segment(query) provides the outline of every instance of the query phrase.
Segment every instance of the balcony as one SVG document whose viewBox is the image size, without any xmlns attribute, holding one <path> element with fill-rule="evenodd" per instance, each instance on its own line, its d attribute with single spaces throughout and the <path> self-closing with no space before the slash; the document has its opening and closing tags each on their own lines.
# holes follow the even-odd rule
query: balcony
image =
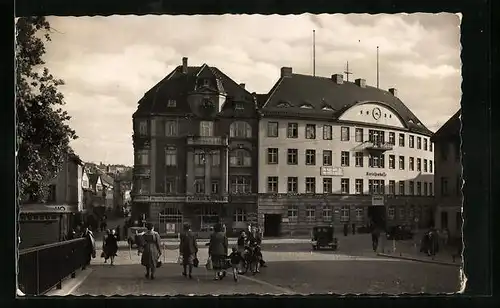
<svg viewBox="0 0 500 308">
<path fill-rule="evenodd" d="M 224 146 L 228 146 L 228 139 L 227 137 L 215 136 L 188 136 L 187 139 L 187 145 L 190 146 L 219 146 L 217 147 Z"/>
<path fill-rule="evenodd" d="M 383 152 L 394 149 L 393 148 L 393 145 L 388 143 L 378 141 L 372 142 L 374 141 L 368 141 L 366 142 L 365 143 L 365 149 L 369 151 Z"/>
<path fill-rule="evenodd" d="M 228 196 L 212 195 L 189 195 L 191 196 L 186 196 L 186 202 L 189 203 L 227 203 L 228 201 Z"/>
</svg>

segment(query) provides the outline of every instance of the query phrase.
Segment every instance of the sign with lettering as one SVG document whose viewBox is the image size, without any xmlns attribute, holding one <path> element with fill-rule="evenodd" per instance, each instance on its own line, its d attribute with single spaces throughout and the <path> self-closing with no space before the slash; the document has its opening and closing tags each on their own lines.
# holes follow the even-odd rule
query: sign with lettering
<svg viewBox="0 0 500 308">
<path fill-rule="evenodd" d="M 385 204 L 384 201 L 384 196 L 380 195 L 373 195 L 372 198 L 372 205 L 375 206 L 383 206 Z"/>
<path fill-rule="evenodd" d="M 133 202 L 149 202 L 150 199 L 149 196 L 134 196 L 133 198 Z"/>
<path fill-rule="evenodd" d="M 167 223 L 166 226 L 166 233 L 169 234 L 173 234 L 175 233 L 176 225 L 173 223 Z"/>
<path fill-rule="evenodd" d="M 320 175 L 323 176 L 343 176 L 343 168 L 341 167 L 321 166 L 323 167 L 320 167 Z"/>
<path fill-rule="evenodd" d="M 388 175 L 384 172 L 366 172 L 366 176 L 379 177 L 385 177 Z"/>
<path fill-rule="evenodd" d="M 187 202 L 209 202 L 220 203 L 229 201 L 227 196 L 220 196 L 202 195 L 196 195 L 192 196 L 187 196 L 186 199 Z"/>
</svg>

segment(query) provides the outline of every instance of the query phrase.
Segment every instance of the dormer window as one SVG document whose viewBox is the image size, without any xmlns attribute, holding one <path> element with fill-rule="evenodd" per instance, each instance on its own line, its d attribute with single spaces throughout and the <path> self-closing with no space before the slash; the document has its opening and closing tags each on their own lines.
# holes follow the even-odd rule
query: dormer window
<svg viewBox="0 0 500 308">
<path fill-rule="evenodd" d="M 326 105 L 322 107 L 322 110 L 325 111 L 334 111 L 334 109 L 330 106 Z"/>
<path fill-rule="evenodd" d="M 292 106 L 289 102 L 283 102 L 285 101 L 278 103 L 277 107 L 280 108 L 288 108 Z"/>
<path fill-rule="evenodd" d="M 169 98 L 167 105 L 167 107 L 171 108 L 176 107 L 176 100 L 170 99 Z"/>
<path fill-rule="evenodd" d="M 300 108 L 307 109 L 313 109 L 313 106 L 310 104 L 304 104 L 300 106 Z"/>
<path fill-rule="evenodd" d="M 203 79 L 202 84 L 203 82 L 203 86 L 209 86 L 210 82 L 209 79 Z"/>
<path fill-rule="evenodd" d="M 244 108 L 243 103 L 235 103 L 235 110 L 244 110 Z"/>
</svg>

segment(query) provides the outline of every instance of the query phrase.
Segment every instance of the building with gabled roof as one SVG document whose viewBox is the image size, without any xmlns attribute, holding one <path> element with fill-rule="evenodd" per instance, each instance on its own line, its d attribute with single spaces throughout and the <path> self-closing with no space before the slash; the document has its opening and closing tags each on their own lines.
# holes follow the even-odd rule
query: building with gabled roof
<svg viewBox="0 0 500 308">
<path fill-rule="evenodd" d="M 137 109 L 133 116 L 134 133 L 133 138 L 135 160 L 133 173 L 132 210 L 133 219 L 147 219 L 155 223 L 160 233 L 165 234 L 179 232 L 182 222 L 189 222 L 195 231 L 209 230 L 215 223 L 222 222 L 237 229 L 246 227 L 245 223 L 248 212 L 257 212 L 257 176 L 258 106 L 256 96 L 246 90 L 244 84 L 238 84 L 217 68 L 204 64 L 200 66 L 188 66 L 188 58 L 183 58 L 182 63 L 152 88 L 139 100 Z"/>
<path fill-rule="evenodd" d="M 433 170 L 432 134 L 398 97 L 396 88 L 392 88 L 387 91 L 366 85 L 366 81 L 360 78 L 352 82 L 344 80 L 342 74 L 334 74 L 330 77 L 312 76 L 294 73 L 291 67 L 282 67 L 279 79 L 267 95 L 258 96 L 260 118 L 259 127 L 259 224 L 263 225 L 265 235 L 308 233 L 313 226 L 325 224 L 348 225 L 349 229 L 372 224 L 387 227 L 398 224 L 409 224 L 422 227 L 428 226 L 432 222 Z"/>
</svg>

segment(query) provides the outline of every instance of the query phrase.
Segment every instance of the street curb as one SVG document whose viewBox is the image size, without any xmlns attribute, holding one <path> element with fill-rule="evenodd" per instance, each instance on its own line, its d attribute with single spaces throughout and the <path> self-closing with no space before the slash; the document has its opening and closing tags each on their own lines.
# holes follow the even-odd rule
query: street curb
<svg viewBox="0 0 500 308">
<path fill-rule="evenodd" d="M 402 256 L 398 256 L 382 253 L 377 253 L 377 256 L 385 257 L 389 258 L 400 259 L 418 262 L 436 264 L 442 265 L 451 266 L 461 267 L 461 263 L 454 263 L 442 261 L 434 260 L 430 260 L 418 258 Z"/>
</svg>

